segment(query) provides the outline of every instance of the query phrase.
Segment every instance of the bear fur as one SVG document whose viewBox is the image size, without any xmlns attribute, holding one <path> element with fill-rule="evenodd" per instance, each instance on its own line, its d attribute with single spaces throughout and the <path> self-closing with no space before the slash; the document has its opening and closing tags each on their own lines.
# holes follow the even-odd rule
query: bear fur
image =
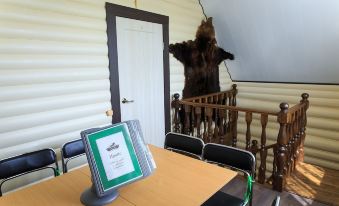
<svg viewBox="0 0 339 206">
<path fill-rule="evenodd" d="M 229 53 L 218 47 L 215 37 L 215 31 L 212 22 L 212 18 L 210 17 L 205 21 L 203 20 L 196 33 L 196 39 L 169 45 L 169 52 L 184 65 L 185 85 L 183 91 L 183 98 L 186 98 L 203 95 L 216 92 L 220 92 L 219 73 L 218 65 L 223 61 L 227 59 L 233 60 L 234 58 L 233 54 Z"/>
</svg>

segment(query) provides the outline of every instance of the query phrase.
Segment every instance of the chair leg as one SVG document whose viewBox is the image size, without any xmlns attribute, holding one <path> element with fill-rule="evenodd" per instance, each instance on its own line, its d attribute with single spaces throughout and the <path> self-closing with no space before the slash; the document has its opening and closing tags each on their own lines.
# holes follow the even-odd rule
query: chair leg
<svg viewBox="0 0 339 206">
<path fill-rule="evenodd" d="M 2 181 L 0 184 L 0 197 L 2 197 L 2 186 L 5 181 Z"/>
</svg>

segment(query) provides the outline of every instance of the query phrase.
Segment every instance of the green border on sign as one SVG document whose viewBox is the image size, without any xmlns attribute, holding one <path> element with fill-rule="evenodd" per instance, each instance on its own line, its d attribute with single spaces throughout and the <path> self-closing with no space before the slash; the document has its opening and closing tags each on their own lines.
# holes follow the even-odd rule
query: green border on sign
<svg viewBox="0 0 339 206">
<path fill-rule="evenodd" d="M 93 154 L 95 163 L 98 170 L 100 180 L 103 186 L 103 190 L 106 191 L 122 184 L 129 182 L 142 176 L 143 174 L 134 149 L 129 133 L 125 124 L 121 124 L 114 127 L 110 128 L 88 135 L 88 140 L 90 148 Z M 118 132 L 122 132 L 133 164 L 134 171 L 118 177 L 111 180 L 108 180 L 101 157 L 99 151 L 98 147 L 96 143 L 96 140 L 109 136 L 113 134 L 120 133 Z"/>
</svg>

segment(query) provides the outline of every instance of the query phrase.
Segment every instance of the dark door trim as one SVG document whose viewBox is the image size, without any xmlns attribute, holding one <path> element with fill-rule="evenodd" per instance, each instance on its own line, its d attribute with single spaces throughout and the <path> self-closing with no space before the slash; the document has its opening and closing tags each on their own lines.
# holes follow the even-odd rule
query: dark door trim
<svg viewBox="0 0 339 206">
<path fill-rule="evenodd" d="M 164 72 L 163 70 L 164 80 L 164 101 L 165 133 L 170 132 L 170 88 L 169 65 L 169 53 L 168 49 L 169 39 L 169 17 L 167 16 L 157 14 L 136 9 L 105 2 L 107 3 L 105 4 L 106 12 L 107 31 L 108 43 L 108 52 L 109 62 L 110 80 L 111 102 L 112 108 L 114 112 L 112 119 L 112 123 L 116 123 L 121 121 L 120 100 L 120 96 L 119 92 L 114 92 L 119 90 L 119 84 L 118 61 L 117 44 L 116 21 L 116 16 L 122 17 L 144 21 L 155 23 L 162 24 L 163 32 L 164 49 L 163 52 L 163 64 Z M 149 108 L 149 111 L 152 112 L 152 108 Z"/>
</svg>

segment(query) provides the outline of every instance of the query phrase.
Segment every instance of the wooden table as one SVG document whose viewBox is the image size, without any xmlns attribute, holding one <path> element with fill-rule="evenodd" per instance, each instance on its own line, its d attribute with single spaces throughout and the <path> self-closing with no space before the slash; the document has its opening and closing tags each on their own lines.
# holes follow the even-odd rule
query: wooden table
<svg viewBox="0 0 339 206">
<path fill-rule="evenodd" d="M 237 175 L 236 172 L 226 169 L 159 148 L 149 145 L 157 165 L 157 169 L 153 175 L 147 178 L 131 184 L 124 187 L 119 190 L 119 197 L 110 205 L 115 206 L 129 206 L 133 205 L 158 206 L 173 206 L 178 205 L 191 206 L 196 206 L 200 205 L 229 181 Z M 13 206 L 23 205 L 27 206 L 48 205 L 81 205 L 80 200 L 80 196 L 83 191 L 91 185 L 90 178 L 90 172 L 88 166 L 81 168 L 24 189 L 5 195 L 0 198 L 0 205 Z"/>
</svg>

